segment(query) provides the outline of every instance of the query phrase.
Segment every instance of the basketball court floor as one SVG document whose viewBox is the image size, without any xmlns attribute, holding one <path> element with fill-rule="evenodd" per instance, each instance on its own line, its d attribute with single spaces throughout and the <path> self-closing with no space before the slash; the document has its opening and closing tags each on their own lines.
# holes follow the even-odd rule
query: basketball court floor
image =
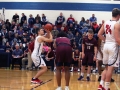
<svg viewBox="0 0 120 90">
<path fill-rule="evenodd" d="M 31 86 L 30 81 L 33 75 L 35 75 L 37 71 L 30 71 L 10 70 L 6 70 L 0 69 L 0 90 L 31 90 L 32 87 L 34 87 L 34 85 L 32 85 Z M 97 88 L 99 84 L 98 80 L 97 82 L 98 77 L 97 74 L 92 74 L 91 77 L 91 81 L 89 82 L 85 81 L 87 80 L 82 81 L 78 81 L 77 78 L 79 77 L 80 73 L 76 72 L 72 73 L 71 72 L 70 88 L 70 90 L 97 90 Z M 57 86 L 56 80 L 56 76 L 55 73 L 48 70 L 40 79 L 44 81 L 46 81 L 52 79 L 52 80 L 32 90 L 55 90 Z M 115 82 L 113 83 L 111 83 L 111 90 L 120 90 L 120 74 L 114 74 L 113 77 L 115 80 Z M 65 82 L 64 78 L 62 76 L 62 84 L 63 90 L 64 90 Z M 62 72 L 62 75 L 64 75 L 64 72 Z"/>
</svg>

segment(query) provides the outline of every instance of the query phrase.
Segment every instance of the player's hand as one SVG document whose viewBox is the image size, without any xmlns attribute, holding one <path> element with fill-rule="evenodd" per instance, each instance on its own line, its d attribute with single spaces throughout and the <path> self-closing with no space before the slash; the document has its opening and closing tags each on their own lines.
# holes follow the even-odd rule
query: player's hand
<svg viewBox="0 0 120 90">
<path fill-rule="evenodd" d="M 46 33 L 50 33 L 50 30 L 45 29 Z"/>
<path fill-rule="evenodd" d="M 85 56 L 85 55 L 82 51 L 82 60 Z"/>
</svg>

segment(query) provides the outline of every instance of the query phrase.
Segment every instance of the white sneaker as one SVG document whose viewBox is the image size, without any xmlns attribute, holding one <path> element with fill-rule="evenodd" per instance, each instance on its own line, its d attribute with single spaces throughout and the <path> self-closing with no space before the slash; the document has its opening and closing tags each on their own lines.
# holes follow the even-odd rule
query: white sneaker
<svg viewBox="0 0 120 90">
<path fill-rule="evenodd" d="M 78 72 L 80 72 L 80 69 L 78 69 Z"/>
<path fill-rule="evenodd" d="M 70 90 L 69 87 L 68 88 L 66 85 L 65 90 Z"/>
<path fill-rule="evenodd" d="M 55 90 L 63 90 L 61 89 L 63 88 L 59 87 Z"/>
<path fill-rule="evenodd" d="M 70 72 L 73 72 L 73 68 L 72 66 Z"/>
</svg>

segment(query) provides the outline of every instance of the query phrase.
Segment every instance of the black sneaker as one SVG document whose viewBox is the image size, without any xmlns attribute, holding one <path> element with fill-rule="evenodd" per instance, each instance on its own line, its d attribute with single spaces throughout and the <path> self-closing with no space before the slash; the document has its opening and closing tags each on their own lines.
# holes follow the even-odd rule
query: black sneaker
<svg viewBox="0 0 120 90">
<path fill-rule="evenodd" d="M 85 77 L 81 76 L 77 79 L 80 80 L 81 80 Z"/>
<path fill-rule="evenodd" d="M 114 82 L 115 80 L 111 78 L 111 82 Z"/>
<path fill-rule="evenodd" d="M 87 76 L 86 80 L 87 78 L 87 81 L 90 81 L 90 77 Z"/>
<path fill-rule="evenodd" d="M 101 76 L 99 76 L 98 80 L 100 83 L 101 79 Z"/>
</svg>

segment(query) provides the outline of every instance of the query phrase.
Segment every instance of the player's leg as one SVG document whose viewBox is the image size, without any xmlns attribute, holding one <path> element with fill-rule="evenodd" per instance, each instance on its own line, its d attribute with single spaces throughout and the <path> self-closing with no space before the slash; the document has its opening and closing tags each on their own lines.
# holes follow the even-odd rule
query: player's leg
<svg viewBox="0 0 120 90">
<path fill-rule="evenodd" d="M 108 90 L 109 90 L 110 86 L 110 83 L 114 69 L 114 67 L 118 67 L 118 63 L 119 65 L 118 61 L 117 57 L 118 59 L 118 49 L 119 51 L 118 47 L 115 46 L 117 45 L 111 45 L 115 48 L 109 48 L 109 54 L 108 67 L 106 74 L 105 83 L 105 89 Z"/>
<path fill-rule="evenodd" d="M 41 67 L 41 68 L 37 73 L 32 79 L 31 82 L 34 83 L 42 83 L 42 81 L 38 79 L 39 77 L 47 71 L 47 67 L 44 61 L 41 57 L 35 57 L 37 58 L 33 58 L 33 63 L 34 61 L 35 66 Z"/>
<path fill-rule="evenodd" d="M 65 90 L 69 90 L 69 87 L 70 75 L 69 69 L 72 62 L 72 49 L 69 45 L 67 48 L 66 46 L 66 53 L 65 51 L 66 55 L 65 54 L 64 59 L 65 63 L 64 61 L 65 74 L 65 79 L 66 83 Z"/>
<path fill-rule="evenodd" d="M 80 72 L 81 66 L 81 60 L 78 59 L 78 72 Z"/>
<path fill-rule="evenodd" d="M 85 56 L 82 60 L 82 62 L 81 73 L 80 78 L 79 76 L 78 80 L 82 80 L 84 78 L 85 68 L 87 66 L 88 56 L 86 53 Z"/>
<path fill-rule="evenodd" d="M 88 66 L 87 75 L 87 79 L 86 77 L 87 81 L 90 81 L 91 67 L 93 66 L 93 60 L 94 54 L 90 53 L 88 53 Z"/>
<path fill-rule="evenodd" d="M 101 79 L 102 69 L 102 60 L 97 60 L 98 62 L 98 72 L 99 76 L 98 81 L 102 80 Z"/>
<path fill-rule="evenodd" d="M 108 46 L 110 45 L 105 44 L 103 50 L 103 64 L 106 65 L 108 64 L 109 55 L 108 57 L 109 54 L 108 53 Z M 105 79 L 106 77 L 107 67 L 107 65 L 101 75 L 101 79 L 100 84 L 98 88 L 98 90 L 102 90 L 104 86 Z"/>
<path fill-rule="evenodd" d="M 57 64 L 56 69 L 56 76 L 58 87 L 59 88 L 61 88 L 61 74 L 62 66 L 58 66 Z M 58 90 L 60 89 L 55 89 Z"/>
</svg>

